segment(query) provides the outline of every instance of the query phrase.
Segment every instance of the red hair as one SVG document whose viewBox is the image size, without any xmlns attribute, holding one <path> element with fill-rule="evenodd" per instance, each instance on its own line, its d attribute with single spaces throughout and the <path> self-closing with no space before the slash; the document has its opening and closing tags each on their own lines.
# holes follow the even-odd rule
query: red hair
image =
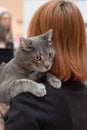
<svg viewBox="0 0 87 130">
<path fill-rule="evenodd" d="M 28 31 L 28 37 L 36 36 L 45 32 L 51 28 L 53 29 L 53 42 L 56 53 L 55 60 L 53 66 L 51 70 L 59 79 L 63 80 L 67 80 L 71 78 L 73 79 L 84 80 L 87 78 L 86 75 L 87 74 L 86 71 L 86 47 L 85 30 L 84 23 L 80 12 L 78 8 L 72 3 L 68 1 L 62 0 L 53 0 L 55 1 L 51 1 L 44 4 L 37 10 L 32 18 Z"/>
</svg>

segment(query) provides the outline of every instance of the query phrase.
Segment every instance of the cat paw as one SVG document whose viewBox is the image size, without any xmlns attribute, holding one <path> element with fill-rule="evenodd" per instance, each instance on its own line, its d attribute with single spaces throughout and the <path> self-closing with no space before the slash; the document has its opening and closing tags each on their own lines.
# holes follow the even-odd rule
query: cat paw
<svg viewBox="0 0 87 130">
<path fill-rule="evenodd" d="M 18 79 L 20 80 L 16 80 L 15 83 L 17 87 L 17 88 L 19 91 L 20 92 L 29 92 L 38 97 L 42 97 L 46 95 L 46 90 L 44 85 L 42 84 L 37 83 L 31 80 L 25 79 Z"/>
<path fill-rule="evenodd" d="M 38 97 L 42 97 L 46 95 L 46 89 L 44 85 L 42 84 L 38 84 L 38 86 L 36 90 L 32 92 L 35 92 L 33 94 Z"/>
<path fill-rule="evenodd" d="M 49 81 L 50 85 L 54 86 L 53 87 L 58 89 L 61 88 L 62 84 L 61 80 L 60 80 L 56 78 L 54 79 L 55 78 L 51 78 Z"/>
</svg>

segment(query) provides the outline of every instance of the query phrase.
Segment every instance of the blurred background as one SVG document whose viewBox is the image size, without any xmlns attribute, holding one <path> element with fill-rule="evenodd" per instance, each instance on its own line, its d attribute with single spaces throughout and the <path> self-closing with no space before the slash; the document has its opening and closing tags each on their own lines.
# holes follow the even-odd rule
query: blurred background
<svg viewBox="0 0 87 130">
<path fill-rule="evenodd" d="M 28 27 L 33 14 L 34 14 L 34 13 L 39 6 L 48 1 L 49 0 L 0 0 L 0 13 L 1 17 L 0 20 L 1 22 L 1 19 L 3 24 L 7 19 L 8 24 L 9 24 L 10 21 L 10 25 L 7 26 L 11 26 L 10 27 L 10 30 L 9 27 L 7 29 L 7 34 L 8 32 L 9 41 L 11 38 L 12 42 L 13 40 L 14 48 L 17 48 L 19 45 L 19 39 L 22 35 L 23 36 L 27 37 L 27 29 Z M 87 31 L 87 0 L 70 0 L 73 2 L 78 6 L 81 11 L 84 21 L 84 23 Z M 8 12 L 8 14 L 4 14 L 4 12 Z M 9 18 L 9 22 L 8 20 Z M 2 15 L 3 14 L 5 15 Z"/>
</svg>

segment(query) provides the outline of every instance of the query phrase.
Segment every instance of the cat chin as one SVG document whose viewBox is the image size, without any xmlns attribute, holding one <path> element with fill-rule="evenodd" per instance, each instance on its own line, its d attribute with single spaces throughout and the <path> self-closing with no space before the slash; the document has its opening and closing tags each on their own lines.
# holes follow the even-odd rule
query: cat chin
<svg viewBox="0 0 87 130">
<path fill-rule="evenodd" d="M 38 72 L 43 72 L 44 73 L 48 71 L 50 69 L 39 69 Z"/>
</svg>

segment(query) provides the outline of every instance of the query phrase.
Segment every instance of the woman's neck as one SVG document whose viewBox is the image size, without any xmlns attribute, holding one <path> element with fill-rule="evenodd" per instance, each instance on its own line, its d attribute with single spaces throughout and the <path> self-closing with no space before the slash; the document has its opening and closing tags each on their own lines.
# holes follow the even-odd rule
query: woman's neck
<svg viewBox="0 0 87 130">
<path fill-rule="evenodd" d="M 6 46 L 5 42 L 0 42 L 0 48 L 6 48 Z"/>
</svg>

